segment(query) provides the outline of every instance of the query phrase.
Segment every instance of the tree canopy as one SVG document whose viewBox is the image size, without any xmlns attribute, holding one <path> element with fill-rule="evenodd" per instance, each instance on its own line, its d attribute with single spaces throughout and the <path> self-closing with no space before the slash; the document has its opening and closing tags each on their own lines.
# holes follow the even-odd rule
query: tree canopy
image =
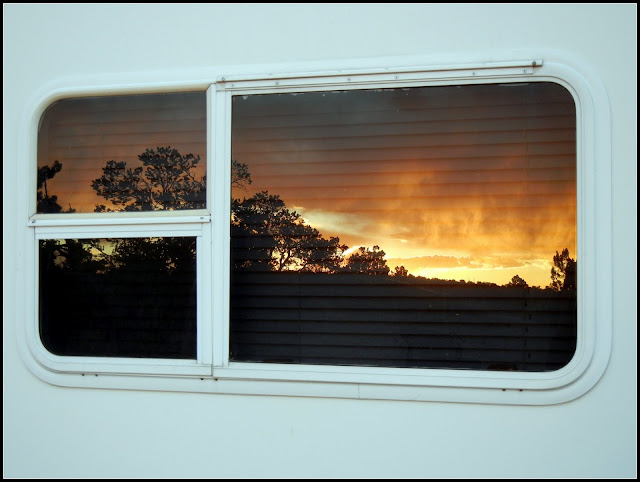
<svg viewBox="0 0 640 482">
<path fill-rule="evenodd" d="M 282 271 L 294 270 L 314 272 L 334 272 L 339 269 L 343 252 L 348 248 L 340 243 L 339 238 L 324 239 L 318 230 L 306 224 L 297 212 L 289 210 L 279 196 L 263 191 L 242 200 L 235 199 L 232 203 L 232 238 L 236 252 L 234 260 L 236 269 L 244 269 Z"/>
<path fill-rule="evenodd" d="M 53 179 L 62 169 L 62 164 L 56 159 L 51 167 L 46 165 L 38 168 L 37 177 L 37 213 L 61 213 L 63 210 L 62 206 L 58 204 L 58 199 L 56 195 L 49 195 L 47 181 Z M 68 210 L 63 212 L 72 213 L 75 211 L 70 205 Z"/>
<path fill-rule="evenodd" d="M 241 199 L 233 199 L 231 204 L 232 266 L 236 270 L 292 271 L 319 273 L 334 273 L 343 272 L 402 277 L 413 277 L 403 265 L 391 270 L 385 259 L 386 253 L 378 245 L 371 247 L 361 246 L 352 251 L 336 237 L 325 237 L 315 228 L 306 223 L 300 214 L 288 208 L 279 195 L 263 191 Z M 206 208 L 206 176 L 195 174 L 201 157 L 189 153 L 184 155 L 169 146 L 160 146 L 155 149 L 148 148 L 137 157 L 141 165 L 131 167 L 124 161 L 108 160 L 102 168 L 102 175 L 90 183 L 98 195 L 111 203 L 111 207 L 96 205 L 95 212 L 172 210 Z M 82 269 L 89 267 L 101 271 L 115 269 L 119 266 L 163 260 L 158 270 L 180 270 L 182 266 L 190 268 L 195 257 L 195 245 L 179 238 L 132 238 L 113 241 L 107 257 L 98 242 L 69 240 L 51 251 L 59 254 L 58 268 L 73 265 Z M 39 213 L 76 212 L 71 206 L 65 212 L 58 202 L 58 198 L 49 192 L 47 182 L 62 171 L 62 164 L 57 160 L 51 165 L 38 168 L 37 185 L 37 208 Z M 575 290 L 576 278 L 576 263 L 566 248 L 554 254 L 549 289 L 557 292 Z M 236 160 L 231 161 L 231 187 L 246 191 L 252 180 L 248 166 Z M 527 282 L 516 274 L 505 287 L 528 287 Z"/>
<path fill-rule="evenodd" d="M 521 278 L 518 274 L 514 275 L 510 281 L 506 286 L 515 287 L 528 287 L 528 283 L 522 278 Z"/>
<path fill-rule="evenodd" d="M 197 177 L 195 170 L 200 161 L 200 156 L 195 156 L 191 153 L 183 155 L 175 148 L 159 146 L 155 149 L 147 149 L 137 157 L 142 165 L 134 168 L 128 167 L 126 161 L 109 160 L 102 169 L 103 174 L 92 182 L 91 186 L 99 195 L 119 207 L 116 211 L 145 211 L 191 209 L 201 209 L 206 207 L 206 176 Z M 95 212 L 115 211 L 103 205 L 96 205 Z"/>
<path fill-rule="evenodd" d="M 551 284 L 548 286 L 554 291 L 572 291 L 576 289 L 576 261 L 570 257 L 569 251 L 566 247 L 561 253 L 556 252 L 553 258 L 553 265 L 551 269 Z"/>
<path fill-rule="evenodd" d="M 346 259 L 345 271 L 350 272 L 363 273 L 375 275 L 388 275 L 390 270 L 384 258 L 386 254 L 380 247 L 376 245 L 371 250 L 367 247 L 360 247 L 355 251 Z"/>
</svg>

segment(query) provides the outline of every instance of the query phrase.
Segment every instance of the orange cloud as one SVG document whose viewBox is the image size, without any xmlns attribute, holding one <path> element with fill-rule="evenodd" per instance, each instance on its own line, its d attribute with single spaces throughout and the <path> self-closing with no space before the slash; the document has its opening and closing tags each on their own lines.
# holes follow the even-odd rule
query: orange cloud
<svg viewBox="0 0 640 482">
<path fill-rule="evenodd" d="M 408 270 L 444 270 L 467 277 L 511 278 L 517 269 L 542 283 L 548 278 L 553 253 L 567 247 L 574 256 L 576 248 L 576 187 L 575 104 L 563 87 L 549 83 L 531 83 L 505 87 L 497 85 L 439 87 L 248 96 L 234 100 L 232 156 L 248 165 L 254 182 L 251 189 L 275 192 L 290 206 L 304 206 L 300 213 L 326 236 L 338 236 L 347 246 L 379 246 L 386 252 L 389 264 L 404 264 Z"/>
</svg>

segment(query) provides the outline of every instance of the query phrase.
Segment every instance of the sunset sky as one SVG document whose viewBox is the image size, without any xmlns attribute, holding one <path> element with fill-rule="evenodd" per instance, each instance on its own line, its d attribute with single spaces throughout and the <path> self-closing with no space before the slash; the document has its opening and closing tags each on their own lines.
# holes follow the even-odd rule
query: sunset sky
<svg viewBox="0 0 640 482">
<path fill-rule="evenodd" d="M 485 85 L 337 92 L 235 96 L 233 111 L 233 159 L 248 164 L 253 183 L 246 192 L 238 189 L 232 194 L 240 199 L 263 189 L 278 195 L 326 237 L 337 236 L 350 247 L 379 245 L 387 254 L 388 266 L 404 265 L 413 275 L 446 279 L 508 283 L 516 273 L 531 285 L 548 286 L 553 254 L 567 247 L 575 258 L 576 242 L 576 195 L 575 106 L 569 92 L 554 83 Z"/>
<path fill-rule="evenodd" d="M 433 278 L 507 283 L 516 273 L 531 285 L 548 286 L 553 255 L 565 248 L 576 258 L 576 183 L 575 106 L 572 97 L 562 86 L 548 83 L 384 89 L 354 91 L 234 96 L 232 118 L 232 158 L 248 165 L 253 183 L 245 190 L 237 189 L 231 194 L 238 199 L 265 190 L 275 194 L 326 237 L 337 236 L 351 248 L 377 245 L 386 252 L 389 267 L 404 265 L 411 274 Z M 107 204 L 90 186 L 108 160 L 127 161 L 130 167 L 138 166 L 137 156 L 146 149 L 170 145 L 185 154 L 201 155 L 200 174 L 204 174 L 206 159 L 206 123 L 205 92 L 93 98 L 59 101 L 43 115 L 39 137 L 38 166 L 51 165 L 57 159 L 64 165 L 62 171 L 48 182 L 49 193 L 57 195 L 62 208 L 73 207 L 78 212 L 93 212 L 96 204 Z"/>
<path fill-rule="evenodd" d="M 141 166 L 137 156 L 148 149 L 155 149 L 159 146 L 171 146 L 184 155 L 191 153 L 201 157 L 197 175 L 204 175 L 206 168 L 206 92 L 186 92 L 182 93 L 110 96 L 65 99 L 52 104 L 43 115 L 40 124 L 38 143 L 38 166 L 52 165 L 56 159 L 62 164 L 62 171 L 47 183 L 49 194 L 58 195 L 58 202 L 65 210 L 71 207 L 78 212 L 94 212 L 96 204 L 111 205 L 103 198 L 99 197 L 91 187 L 91 182 L 102 175 L 102 169 L 109 160 L 126 161 L 128 168 Z"/>
</svg>

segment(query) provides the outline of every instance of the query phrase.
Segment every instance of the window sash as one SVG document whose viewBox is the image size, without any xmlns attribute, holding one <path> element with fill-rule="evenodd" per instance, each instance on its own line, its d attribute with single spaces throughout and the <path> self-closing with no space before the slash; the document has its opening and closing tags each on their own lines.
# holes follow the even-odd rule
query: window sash
<svg viewBox="0 0 640 482">
<path fill-rule="evenodd" d="M 254 183 L 232 191 L 235 199 L 269 189 L 268 204 L 290 222 L 301 213 L 305 220 L 302 232 L 312 235 L 314 211 L 345 213 L 369 224 L 394 223 L 394 234 L 417 220 L 445 228 L 440 221 L 463 226 L 476 206 L 483 218 L 476 235 L 497 242 L 512 235 L 519 238 L 500 249 L 485 249 L 476 256 L 514 257 L 513 251 L 525 250 L 549 265 L 555 249 L 567 247 L 575 257 L 575 105 L 568 91 L 554 82 L 503 82 L 415 88 L 374 89 L 322 92 L 233 95 L 232 143 L 234 161 L 248 165 Z M 436 284 L 417 278 L 347 274 L 342 267 L 323 265 L 331 274 L 296 273 L 296 266 L 278 266 L 252 262 L 261 239 L 252 236 L 253 203 L 242 201 L 248 210 L 233 230 L 232 256 L 248 258 L 233 264 L 231 338 L 234 360 L 308 364 L 450 368 L 531 371 L 552 371 L 567 363 L 573 354 L 571 328 L 575 329 L 575 304 L 568 297 L 531 288 L 531 293 L 502 287 Z M 344 221 L 320 228 L 324 241 L 335 235 L 348 245 L 374 244 L 390 232 L 370 226 L 365 234 L 350 236 Z M 544 217 L 554 230 L 563 218 L 564 235 L 536 234 L 520 220 Z M 401 256 L 402 248 L 386 237 L 380 245 L 390 257 Z M 278 243 L 300 246 L 300 238 L 288 238 L 276 225 Z M 448 196 L 446 203 L 434 205 L 435 199 L 405 197 L 405 190 L 419 196 Z M 437 246 L 422 238 L 414 247 L 426 255 Z M 446 242 L 447 247 L 468 247 L 460 234 Z M 393 214 L 379 215 L 388 207 L 387 196 L 393 196 L 391 204 L 402 207 Z M 548 286 L 548 267 L 531 284 Z M 407 311 L 430 304 L 437 313 Z M 557 196 L 541 195 L 553 186 Z M 445 220 L 437 208 L 447 207 Z M 450 209 L 453 202 L 466 209 Z M 544 255 L 533 248 L 544 245 Z M 270 272 L 257 274 L 251 267 Z M 319 318 L 313 307 L 323 309 Z M 485 327 L 484 334 L 474 329 Z"/>
<path fill-rule="evenodd" d="M 34 316 L 25 329 L 30 352 L 40 364 L 56 372 L 73 373 L 95 373 L 116 374 L 210 376 L 213 355 L 210 293 L 211 279 L 211 185 L 206 190 L 206 209 L 139 212 L 81 213 L 35 214 L 35 195 L 30 195 L 28 200 L 30 217 L 27 225 L 32 231 L 29 242 L 35 255 L 29 262 L 34 278 L 36 292 L 39 285 L 37 277 L 37 256 L 39 240 L 65 238 L 148 237 L 195 236 L 196 240 L 197 329 L 196 339 L 197 351 L 196 360 L 100 357 L 74 357 L 53 355 L 45 349 L 39 338 L 37 294 L 34 293 Z M 212 99 L 210 82 L 190 85 L 176 85 L 166 88 L 144 89 L 144 93 L 170 93 L 206 91 L 206 142 L 205 165 L 207 178 L 211 180 L 212 162 L 211 125 Z M 68 98 L 139 94 L 141 89 L 114 91 L 98 89 L 82 93 L 65 91 L 53 95 L 34 112 L 35 123 L 32 132 L 35 148 L 32 152 L 36 154 L 40 118 L 49 106 L 58 100 Z M 30 190 L 36 185 L 35 176 L 36 166 L 28 175 Z"/>
<path fill-rule="evenodd" d="M 212 353 L 211 338 L 211 308 L 207 294 L 210 278 L 211 253 L 209 247 L 211 243 L 210 223 L 192 223 L 162 224 L 118 224 L 122 219 L 101 220 L 100 225 L 71 225 L 63 220 L 53 225 L 34 227 L 34 268 L 35 286 L 39 288 L 38 265 L 38 250 L 40 240 L 61 239 L 176 237 L 196 237 L 196 360 L 173 359 L 82 356 L 61 356 L 50 353 L 41 342 L 39 334 L 39 318 L 37 296 L 34 305 L 34 313 L 33 322 L 28 325 L 28 337 L 32 340 L 34 353 L 40 362 L 55 370 L 83 373 L 118 373 L 180 375 L 199 375 L 206 376 L 211 374 Z"/>
<path fill-rule="evenodd" d="M 293 365 L 289 364 L 234 362 L 229 360 L 230 327 L 228 318 L 230 294 L 228 275 L 230 265 L 230 227 L 225 217 L 225 223 L 214 226 L 214 242 L 223 247 L 224 258 L 218 268 L 214 268 L 214 279 L 222 278 L 226 281 L 221 287 L 225 290 L 222 311 L 226 314 L 222 328 L 224 339 L 214 342 L 223 359 L 216 359 L 214 365 L 214 377 L 253 378 L 261 380 L 347 382 L 361 383 L 368 382 L 386 385 L 425 385 L 459 387 L 484 387 L 512 389 L 538 389 L 562 386 L 569 380 L 578 378 L 588 364 L 594 347 L 586 342 L 595 327 L 595 320 L 586 316 L 588 302 L 583 296 L 592 283 L 581 283 L 589 269 L 580 269 L 578 287 L 578 322 L 575 353 L 570 362 L 561 369 L 549 372 L 497 372 L 481 370 L 460 370 L 417 368 L 393 368 L 320 365 Z M 555 82 L 566 88 L 574 98 L 576 110 L 577 204 L 577 253 L 581 259 L 584 252 L 584 189 L 582 178 L 585 167 L 584 144 L 593 142 L 584 136 L 584 107 L 580 96 L 569 82 L 559 75 L 538 75 L 537 71 L 542 65 L 541 61 L 532 61 L 481 69 L 463 66 L 442 72 L 437 68 L 430 72 L 386 74 L 364 73 L 357 75 L 296 76 L 261 79 L 246 77 L 220 77 L 217 85 L 216 102 L 218 108 L 215 140 L 219 150 L 217 154 L 224 160 L 223 178 L 230 184 L 231 174 L 231 127 L 232 97 L 238 95 L 264 94 L 294 92 L 314 92 L 372 88 L 421 87 L 433 85 L 457 85 L 522 81 Z M 226 217 L 231 211 L 230 188 L 217 182 L 214 188 L 225 192 L 222 205 L 216 204 L 216 212 L 223 212 Z M 570 80 L 578 80 L 565 70 Z"/>
</svg>

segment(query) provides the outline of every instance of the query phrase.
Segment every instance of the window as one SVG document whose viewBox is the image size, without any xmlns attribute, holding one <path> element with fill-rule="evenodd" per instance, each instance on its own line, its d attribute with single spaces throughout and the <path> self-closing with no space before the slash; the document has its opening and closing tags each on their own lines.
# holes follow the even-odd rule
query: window
<svg viewBox="0 0 640 482">
<path fill-rule="evenodd" d="M 88 356 L 196 359 L 196 237 L 174 237 L 168 238 L 53 239 L 40 240 L 39 247 L 39 327 L 41 341 L 50 353 L 63 356 Z"/>
<path fill-rule="evenodd" d="M 554 371 L 568 364 L 576 348 L 576 197 L 575 102 L 566 88 L 551 82 L 522 82 L 353 90 L 234 95 L 232 101 L 232 262 L 230 336 L 232 361 L 307 364 L 532 371 Z"/>
<path fill-rule="evenodd" d="M 37 213 L 76 213 L 164 211 L 205 209 L 206 155 L 206 99 L 204 91 L 179 93 L 109 96 L 62 99 L 52 104 L 43 115 L 39 125 L 38 152 Z"/>
<path fill-rule="evenodd" d="M 515 403 L 554 403 L 577 397 L 594 385 L 607 364 L 611 298 L 596 292 L 594 279 L 606 279 L 609 238 L 595 227 L 606 222 L 606 186 L 608 158 L 608 122 L 605 97 L 596 82 L 558 64 L 534 61 L 381 71 L 219 78 L 198 87 L 175 86 L 158 93 L 127 92 L 56 94 L 34 108 L 36 154 L 30 176 L 31 205 L 27 241 L 34 253 L 25 306 L 35 307 L 25 330 L 25 359 L 39 376 L 62 385 L 140 388 L 232 393 Z"/>
<path fill-rule="evenodd" d="M 198 293 L 198 271 L 207 272 L 206 260 L 210 258 L 198 245 L 206 234 L 206 92 L 180 92 L 174 93 L 80 97 L 58 100 L 48 107 L 39 122 L 35 230 L 38 241 L 38 335 L 45 350 L 59 360 L 76 359 L 80 368 L 101 359 L 113 361 L 149 359 L 163 360 L 165 366 L 182 362 L 186 374 L 194 367 L 210 364 L 203 352 L 201 332 L 203 304 Z M 195 212 L 202 214 L 195 223 L 191 214 Z"/>
</svg>

